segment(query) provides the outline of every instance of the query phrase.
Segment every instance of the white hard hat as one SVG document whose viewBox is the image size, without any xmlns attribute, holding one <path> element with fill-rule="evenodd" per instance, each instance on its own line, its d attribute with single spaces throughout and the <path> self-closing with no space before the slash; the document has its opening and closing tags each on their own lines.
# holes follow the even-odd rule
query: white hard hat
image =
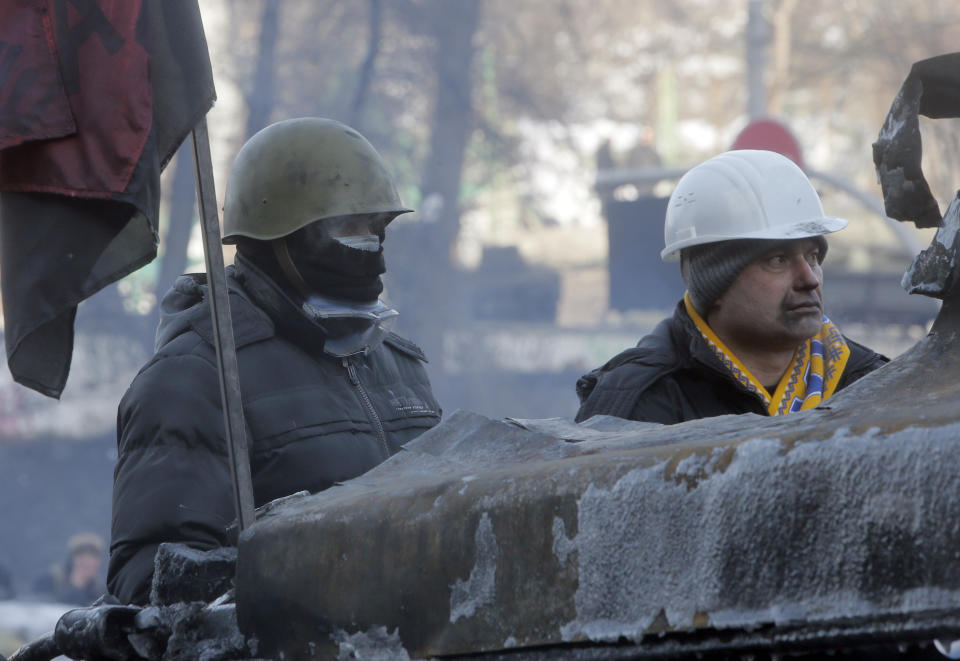
<svg viewBox="0 0 960 661">
<path fill-rule="evenodd" d="M 796 239 L 822 235 L 843 229 L 848 223 L 845 219 L 825 216 L 819 196 L 802 170 L 790 159 L 775 152 L 759 150 L 735 150 L 718 155 L 693 168 L 682 177 L 668 202 L 664 229 L 665 247 L 661 253 L 663 261 L 678 261 L 681 249 L 703 244 L 740 239 Z"/>
</svg>

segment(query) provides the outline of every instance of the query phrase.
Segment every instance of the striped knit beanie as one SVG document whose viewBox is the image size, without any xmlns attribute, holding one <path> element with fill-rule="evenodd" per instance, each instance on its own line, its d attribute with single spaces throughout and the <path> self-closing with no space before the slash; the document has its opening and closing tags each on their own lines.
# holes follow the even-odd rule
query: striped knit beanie
<svg viewBox="0 0 960 661">
<path fill-rule="evenodd" d="M 684 249 L 681 254 L 681 273 L 690 295 L 694 308 L 705 319 L 714 302 L 724 294 L 748 265 L 775 247 L 783 239 L 745 239 L 725 241 L 694 246 Z M 827 240 L 822 236 L 813 237 L 820 245 L 820 262 L 822 262 L 827 250 Z"/>
</svg>

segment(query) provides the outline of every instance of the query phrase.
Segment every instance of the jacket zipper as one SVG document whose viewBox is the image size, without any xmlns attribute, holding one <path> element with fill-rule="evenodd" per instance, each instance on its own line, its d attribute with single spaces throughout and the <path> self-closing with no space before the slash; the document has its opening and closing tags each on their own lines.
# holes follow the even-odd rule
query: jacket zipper
<svg viewBox="0 0 960 661">
<path fill-rule="evenodd" d="M 382 422 L 375 410 L 369 396 L 360 381 L 354 364 L 349 361 L 349 358 L 343 357 L 342 362 L 347 371 L 349 379 L 352 384 L 357 390 L 364 408 L 375 429 L 378 440 L 379 439 L 384 455 L 384 461 L 391 456 L 387 443 Z"/>
</svg>

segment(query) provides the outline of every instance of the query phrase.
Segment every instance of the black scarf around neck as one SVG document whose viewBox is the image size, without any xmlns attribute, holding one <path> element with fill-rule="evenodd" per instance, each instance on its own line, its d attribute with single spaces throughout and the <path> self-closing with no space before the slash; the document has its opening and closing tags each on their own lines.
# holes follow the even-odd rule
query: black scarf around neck
<svg viewBox="0 0 960 661">
<path fill-rule="evenodd" d="M 272 274 L 267 273 L 245 255 L 238 253 L 235 263 L 235 274 L 238 282 L 254 304 L 268 315 L 279 335 L 293 342 L 314 356 L 321 356 L 326 338 L 323 329 L 303 312 L 302 305 L 292 298 L 288 289 L 281 286 Z"/>
</svg>

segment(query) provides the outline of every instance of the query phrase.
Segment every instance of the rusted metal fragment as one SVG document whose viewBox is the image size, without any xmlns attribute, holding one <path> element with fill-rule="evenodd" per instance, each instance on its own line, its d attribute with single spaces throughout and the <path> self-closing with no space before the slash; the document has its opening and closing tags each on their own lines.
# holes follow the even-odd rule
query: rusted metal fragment
<svg viewBox="0 0 960 661">
<path fill-rule="evenodd" d="M 921 168 L 922 145 L 918 118 L 920 114 L 932 118 L 960 117 L 960 53 L 952 53 L 916 62 L 902 86 L 889 111 L 877 140 L 873 145 L 873 159 L 883 193 L 886 212 L 889 217 L 904 221 L 912 220 L 918 227 L 939 227 L 942 223 L 939 207 L 931 192 Z"/>
<path fill-rule="evenodd" d="M 947 300 L 930 336 L 901 358 L 846 389 L 817 409 L 779 418 L 728 416 L 670 426 L 632 424 L 598 417 L 581 428 L 555 420 L 501 422 L 459 411 L 372 472 L 328 491 L 277 507 L 241 536 L 236 580 L 240 629 L 259 638 L 265 652 L 302 658 L 337 653 L 344 636 L 381 629 L 395 635 L 412 658 L 492 652 L 537 655 L 535 648 L 572 650 L 629 644 L 634 656 L 664 654 L 666 639 L 675 651 L 729 650 L 731 639 L 741 636 L 746 649 L 822 649 L 826 645 L 959 637 L 960 549 L 960 475 L 953 460 L 960 447 L 958 312 L 954 300 Z"/>
<path fill-rule="evenodd" d="M 939 228 L 929 247 L 921 252 L 914 260 L 911 266 L 904 275 L 901 284 L 908 293 L 913 294 L 917 293 L 936 298 L 944 299 L 949 296 L 956 286 L 960 262 L 960 190 L 951 203 L 944 217 L 943 226 Z"/>
</svg>

